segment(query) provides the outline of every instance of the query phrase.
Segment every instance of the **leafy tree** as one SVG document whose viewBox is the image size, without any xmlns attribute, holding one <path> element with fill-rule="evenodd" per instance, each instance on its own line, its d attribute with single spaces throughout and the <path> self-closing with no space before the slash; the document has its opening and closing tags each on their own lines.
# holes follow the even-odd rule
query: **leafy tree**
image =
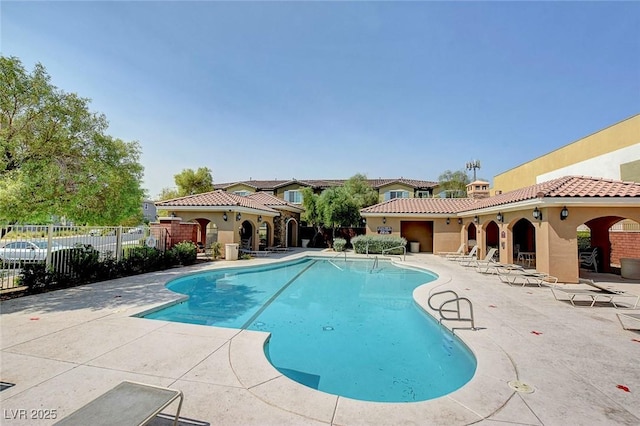
<svg viewBox="0 0 640 426">
<path fill-rule="evenodd" d="M 318 227 L 323 224 L 323 220 L 322 213 L 318 209 L 318 200 L 319 196 L 314 193 L 313 189 L 309 187 L 304 187 L 301 191 L 303 197 L 302 204 L 304 211 L 301 215 L 301 219 L 306 222 L 311 226 Z"/>
<path fill-rule="evenodd" d="M 105 134 L 107 123 L 105 116 L 89 111 L 89 100 L 72 93 L 66 93 L 52 85 L 44 67 L 38 63 L 29 74 L 17 58 L 0 56 L 0 223 L 27 222 L 48 223 L 53 215 L 63 216 L 75 222 L 97 224 L 116 224 L 136 215 L 140 209 L 144 194 L 141 185 L 143 167 L 139 164 L 140 148 L 137 142 L 125 142 Z"/>
<path fill-rule="evenodd" d="M 346 188 L 343 186 L 330 188 L 322 192 L 318 200 L 318 209 L 322 212 L 323 222 L 327 225 L 334 227 L 339 226 L 358 226 L 360 219 L 359 208 L 355 200 Z"/>
<path fill-rule="evenodd" d="M 438 177 L 440 190 L 445 194 L 445 198 L 462 198 L 466 197 L 466 186 L 471 182 L 467 174 L 464 170 L 456 171 L 455 172 L 447 170 Z"/>
<path fill-rule="evenodd" d="M 191 169 L 185 169 L 180 173 L 173 176 L 178 189 L 178 196 L 184 196 L 203 193 L 213 191 L 213 181 L 210 168 L 202 167 L 195 171 Z"/>
<path fill-rule="evenodd" d="M 379 197 L 378 192 L 370 186 L 365 175 L 361 174 L 356 174 L 350 178 L 345 182 L 344 187 L 347 192 L 352 198 L 358 210 L 378 203 Z"/>
</svg>

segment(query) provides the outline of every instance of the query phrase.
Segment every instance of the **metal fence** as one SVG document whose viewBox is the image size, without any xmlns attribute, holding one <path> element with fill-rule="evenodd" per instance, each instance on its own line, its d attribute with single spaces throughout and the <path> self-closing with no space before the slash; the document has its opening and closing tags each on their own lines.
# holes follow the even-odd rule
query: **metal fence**
<svg viewBox="0 0 640 426">
<path fill-rule="evenodd" d="M 41 262 L 51 269 L 62 272 L 68 263 L 64 257 L 70 255 L 71 251 L 65 249 L 81 247 L 89 247 L 99 252 L 101 258 L 114 257 L 117 261 L 127 256 L 128 248 L 145 246 L 155 247 L 162 251 L 166 249 L 166 233 L 154 229 L 153 236 L 147 226 L 125 227 L 120 226 L 94 227 L 62 226 L 56 225 L 13 225 L 0 229 L 0 291 L 20 287 L 19 278 L 25 264 Z"/>
</svg>

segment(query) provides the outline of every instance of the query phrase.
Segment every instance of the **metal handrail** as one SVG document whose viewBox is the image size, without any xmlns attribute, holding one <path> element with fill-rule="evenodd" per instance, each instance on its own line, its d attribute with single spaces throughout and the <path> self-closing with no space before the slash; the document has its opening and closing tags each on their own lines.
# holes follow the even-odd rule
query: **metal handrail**
<svg viewBox="0 0 640 426">
<path fill-rule="evenodd" d="M 403 261 L 407 260 L 406 259 L 406 246 L 404 245 L 400 245 L 391 248 L 385 249 L 383 249 L 381 254 L 384 255 L 386 251 L 387 252 L 400 248 L 404 249 L 403 250 Z"/>
<path fill-rule="evenodd" d="M 338 269 L 342 271 L 344 269 L 339 266 L 335 264 L 332 260 L 341 255 L 344 253 L 344 257 L 345 263 L 346 266 L 347 259 L 347 255 L 346 250 L 345 252 L 336 254 L 336 255 L 331 258 L 328 262 Z"/>
<path fill-rule="evenodd" d="M 371 269 L 370 272 L 371 274 L 379 265 L 379 261 L 378 256 L 375 256 L 373 264 Z"/>
<path fill-rule="evenodd" d="M 456 292 L 449 290 L 434 293 L 429 297 L 428 302 L 429 307 L 433 310 L 437 310 L 440 316 L 439 323 L 442 323 L 443 320 L 449 320 L 467 322 L 471 323 L 470 330 L 476 330 L 474 318 L 472 301 L 465 297 L 459 297 Z M 440 304 L 438 308 L 434 307 L 431 301 L 431 299 L 435 296 L 448 293 L 453 294 L 454 298 L 446 300 Z M 469 317 L 461 317 L 461 309 L 460 302 L 465 302 L 469 309 Z M 455 309 L 448 309 L 444 306 L 455 303 Z M 452 333 L 455 329 L 459 329 L 463 327 L 452 327 L 451 329 Z M 456 316 L 449 316 L 444 313 L 454 313 Z"/>
</svg>

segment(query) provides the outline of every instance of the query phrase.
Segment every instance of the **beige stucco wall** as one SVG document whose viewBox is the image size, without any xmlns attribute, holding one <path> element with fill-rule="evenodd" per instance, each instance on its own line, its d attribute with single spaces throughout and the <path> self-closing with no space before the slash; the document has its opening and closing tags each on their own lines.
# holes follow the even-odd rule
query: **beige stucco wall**
<svg viewBox="0 0 640 426">
<path fill-rule="evenodd" d="M 602 130 L 560 148 L 517 167 L 511 169 L 494 177 L 492 194 L 499 190 L 505 192 L 536 184 L 538 176 L 581 162 L 609 154 L 615 151 L 631 148 L 640 143 L 640 113 Z M 632 164 L 627 166 L 631 168 L 628 174 L 636 173 Z M 591 175 L 586 172 L 580 174 Z"/>
<path fill-rule="evenodd" d="M 250 193 L 252 193 L 256 192 L 255 188 L 252 187 L 241 183 L 236 184 L 232 185 L 225 189 L 226 192 L 232 193 L 236 191 L 246 191 Z"/>
<path fill-rule="evenodd" d="M 416 195 L 414 193 L 415 189 L 411 186 L 405 184 L 399 183 L 393 183 L 386 185 L 380 186 L 378 189 L 379 197 L 379 201 L 381 202 L 385 201 L 384 196 L 386 192 L 395 190 L 402 191 L 407 191 L 409 194 L 409 198 L 412 198 Z"/>
</svg>

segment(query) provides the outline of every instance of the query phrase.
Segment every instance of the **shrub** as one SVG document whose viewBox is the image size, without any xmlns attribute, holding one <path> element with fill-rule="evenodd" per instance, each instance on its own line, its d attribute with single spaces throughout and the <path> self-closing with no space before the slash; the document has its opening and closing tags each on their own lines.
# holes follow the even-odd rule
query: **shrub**
<svg viewBox="0 0 640 426">
<path fill-rule="evenodd" d="M 346 239 L 342 238 L 335 238 L 333 241 L 333 247 L 334 251 L 339 252 L 340 252 L 344 251 L 347 243 Z"/>
<path fill-rule="evenodd" d="M 577 233 L 578 247 L 579 250 L 586 250 L 590 248 L 591 246 L 591 238 L 590 231 L 578 231 Z"/>
<path fill-rule="evenodd" d="M 351 239 L 351 243 L 354 248 L 354 252 L 362 254 L 366 253 L 375 254 L 382 254 L 382 250 L 386 250 L 400 246 L 406 246 L 407 242 L 405 238 L 395 236 L 381 235 L 360 235 L 362 236 L 357 236 Z M 386 254 L 403 254 L 403 248 L 398 248 L 384 253 Z"/>
<path fill-rule="evenodd" d="M 220 258 L 221 256 L 221 252 L 222 244 L 219 242 L 213 242 L 210 247 L 212 253 L 212 257 L 214 260 Z"/>
<path fill-rule="evenodd" d="M 195 263 L 197 258 L 197 246 L 193 242 L 189 241 L 183 241 L 173 246 L 171 250 L 175 255 L 180 265 L 191 265 Z"/>
</svg>

